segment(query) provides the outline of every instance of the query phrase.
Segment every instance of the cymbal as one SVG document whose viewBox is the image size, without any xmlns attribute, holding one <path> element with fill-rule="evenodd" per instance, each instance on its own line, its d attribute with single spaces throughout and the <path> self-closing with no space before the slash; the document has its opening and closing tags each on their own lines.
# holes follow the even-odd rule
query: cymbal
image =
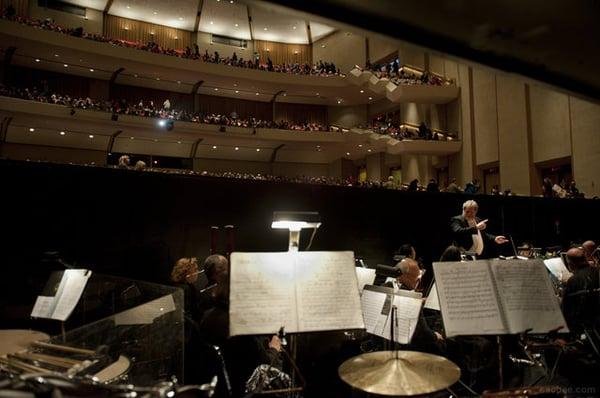
<svg viewBox="0 0 600 398">
<path fill-rule="evenodd" d="M 46 341 L 51 337 L 43 332 L 28 330 L 8 329 L 10 330 L 0 330 L 0 356 L 14 353 L 26 350 L 32 342 L 43 340 Z"/>
<path fill-rule="evenodd" d="M 369 393 L 384 395 L 416 395 L 430 393 L 444 389 L 458 381 L 461 373 L 459 367 L 452 362 L 442 357 L 426 353 L 410 351 L 378 351 L 359 355 L 346 361 L 337 369 L 342 380 L 353 387 Z"/>
</svg>

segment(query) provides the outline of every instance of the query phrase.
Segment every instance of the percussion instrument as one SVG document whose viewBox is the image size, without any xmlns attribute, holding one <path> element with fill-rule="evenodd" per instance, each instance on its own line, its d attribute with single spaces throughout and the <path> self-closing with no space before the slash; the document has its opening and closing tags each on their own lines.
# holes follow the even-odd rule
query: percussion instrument
<svg viewBox="0 0 600 398">
<path fill-rule="evenodd" d="M 450 386 L 458 381 L 461 373 L 459 367 L 452 362 L 442 357 L 426 353 L 410 351 L 379 351 L 359 355 L 346 361 L 339 367 L 338 372 L 342 380 L 353 387 L 368 393 L 383 395 L 403 395 L 407 396 L 433 393 Z"/>
</svg>

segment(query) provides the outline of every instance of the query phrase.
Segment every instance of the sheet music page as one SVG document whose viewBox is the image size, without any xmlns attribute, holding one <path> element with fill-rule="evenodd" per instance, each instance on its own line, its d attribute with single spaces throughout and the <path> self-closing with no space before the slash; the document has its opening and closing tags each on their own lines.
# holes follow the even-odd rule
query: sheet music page
<svg viewBox="0 0 600 398">
<path fill-rule="evenodd" d="M 388 294 L 381 292 L 365 289 L 362 294 L 361 299 L 361 304 L 366 330 L 369 333 L 379 336 L 383 336 L 384 329 L 390 312 L 392 294 Z M 388 297 L 390 298 L 389 302 L 390 305 L 385 306 L 385 302 Z"/>
<path fill-rule="evenodd" d="M 394 335 L 395 341 L 401 344 L 409 344 L 415 331 L 419 316 L 422 304 L 422 298 L 409 295 L 402 295 L 403 291 L 399 291 L 394 294 L 392 305 L 397 306 L 397 318 L 395 322 Z M 384 329 L 382 337 L 389 339 L 391 334 L 390 328 L 391 326 L 391 317 L 390 315 Z"/>
<path fill-rule="evenodd" d="M 558 300 L 555 294 L 545 266 L 542 260 L 492 260 L 491 267 L 496 280 L 496 284 L 509 327 L 509 333 L 520 333 L 531 328 L 531 333 L 546 333 L 560 326 L 564 327 L 561 332 L 568 330 Z"/>
<path fill-rule="evenodd" d="M 354 262 L 354 254 L 350 251 L 342 252 L 294 252 L 296 259 L 295 279 L 296 285 L 296 296 L 298 312 L 299 332 L 352 329 L 365 329 Z"/>
<path fill-rule="evenodd" d="M 566 280 L 572 276 L 572 274 L 566 267 L 561 257 L 555 257 L 557 258 L 544 259 L 543 262 L 547 269 L 560 281 Z"/>
<path fill-rule="evenodd" d="M 52 305 L 54 300 L 54 296 L 38 296 L 35 303 L 30 316 L 34 318 L 50 318 L 52 311 Z"/>
<path fill-rule="evenodd" d="M 361 293 L 366 285 L 372 285 L 375 279 L 376 275 L 375 269 L 358 267 L 355 267 L 355 271 L 357 276 L 358 282 L 358 288 Z"/>
<path fill-rule="evenodd" d="M 298 327 L 296 305 L 294 291 L 294 278 L 295 258 L 289 252 L 271 253 L 251 253 L 233 252 L 231 256 L 230 283 L 230 335 L 265 334 L 275 334 L 283 325 L 286 332 L 298 332 Z M 353 279 L 355 290 L 357 284 Z"/>
<path fill-rule="evenodd" d="M 65 270 L 57 293 L 55 297 L 57 301 L 51 318 L 56 320 L 65 321 L 70 315 L 75 308 L 81 296 L 89 278 L 91 271 L 82 269 L 68 269 Z"/>
<path fill-rule="evenodd" d="M 492 277 L 487 260 L 479 260 L 468 262 L 438 262 L 433 264 L 438 296 L 446 333 L 447 336 L 466 335 L 499 334 L 507 334 L 507 328 L 504 324 Z"/>
<path fill-rule="evenodd" d="M 439 300 L 437 292 L 437 288 L 435 282 L 434 282 L 431 287 L 429 294 L 424 305 L 424 308 L 440 311 L 440 307 Z"/>
</svg>

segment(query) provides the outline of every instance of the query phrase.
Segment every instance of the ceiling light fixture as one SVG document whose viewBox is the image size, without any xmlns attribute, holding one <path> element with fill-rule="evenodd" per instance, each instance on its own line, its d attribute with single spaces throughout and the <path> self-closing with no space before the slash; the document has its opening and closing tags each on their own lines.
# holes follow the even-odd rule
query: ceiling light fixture
<svg viewBox="0 0 600 398">
<path fill-rule="evenodd" d="M 66 68 L 67 66 L 68 68 L 68 64 L 67 64 L 62 65 Z"/>
<path fill-rule="evenodd" d="M 90 134 L 89 137 L 91 139 L 95 138 L 94 137 L 94 135 Z"/>
<path fill-rule="evenodd" d="M 136 74 L 133 75 L 135 76 L 133 77 L 138 78 L 138 75 Z"/>
<path fill-rule="evenodd" d="M 323 48 L 324 48 L 327 46 L 324 44 L 320 46 Z"/>
<path fill-rule="evenodd" d="M 260 94 L 257 92 L 254 94 L 257 96 Z"/>
<path fill-rule="evenodd" d="M 59 55 L 58 54 L 54 54 L 55 57 L 59 57 Z"/>
<path fill-rule="evenodd" d="M 295 26 L 294 26 L 291 28 L 295 30 L 298 28 Z"/>
<path fill-rule="evenodd" d="M 342 103 L 342 100 L 338 100 L 337 103 L 340 104 Z"/>
<path fill-rule="evenodd" d="M 158 14 L 157 11 L 154 11 L 153 14 L 156 15 Z"/>
<path fill-rule="evenodd" d="M 369 100 L 372 100 L 372 97 L 368 97 Z"/>
<path fill-rule="evenodd" d="M 218 87 L 217 89 L 215 86 L 214 91 L 218 91 Z"/>
<path fill-rule="evenodd" d="M 360 90 L 360 93 L 364 93 L 364 90 Z"/>
<path fill-rule="evenodd" d="M 41 59 L 37 58 L 36 57 L 35 62 L 39 62 L 38 63 L 41 61 L 39 60 Z"/>
<path fill-rule="evenodd" d="M 260 152 L 260 148 L 257 148 L 256 151 L 259 152 Z"/>
<path fill-rule="evenodd" d="M 210 21 L 210 25 L 213 25 L 213 21 Z"/>
<path fill-rule="evenodd" d="M 179 80 L 178 79 L 177 84 L 181 84 L 181 81 Z"/>
<path fill-rule="evenodd" d="M 233 4 L 234 2 L 234 0 L 230 0 L 230 4 Z"/>
<path fill-rule="evenodd" d="M 236 23 L 234 26 L 237 27 L 240 25 Z"/>
<path fill-rule="evenodd" d="M 91 67 L 90 72 L 94 72 L 94 69 L 92 68 Z"/>
<path fill-rule="evenodd" d="M 358 147 L 361 148 L 364 146 L 361 144 L 359 144 Z"/>
<path fill-rule="evenodd" d="M 178 36 L 175 36 L 174 39 L 177 40 L 178 40 Z"/>
<path fill-rule="evenodd" d="M 347 154 L 345 155 L 350 156 L 350 153 L 348 152 L 345 153 Z"/>
<path fill-rule="evenodd" d="M 266 27 L 263 28 L 264 31 L 268 31 L 268 28 Z"/>
<path fill-rule="evenodd" d="M 64 136 L 66 134 L 65 131 L 60 131 L 59 135 L 60 134 L 62 136 Z"/>
<path fill-rule="evenodd" d="M 181 144 L 181 141 L 177 141 L 178 144 Z"/>
<path fill-rule="evenodd" d="M 237 151 L 239 150 L 239 147 L 237 147 L 233 148 Z"/>
<path fill-rule="evenodd" d="M 372 152 L 372 150 L 370 149 L 368 149 L 367 152 Z"/>
<path fill-rule="evenodd" d="M 239 90 L 235 90 L 236 95 L 238 92 L 239 94 Z"/>
<path fill-rule="evenodd" d="M 157 77 L 156 80 L 159 81 L 160 81 L 160 77 Z"/>
<path fill-rule="evenodd" d="M 218 146 L 214 145 L 213 144 L 212 149 L 217 149 L 217 147 Z"/>
<path fill-rule="evenodd" d="M 130 6 L 128 5 L 125 7 L 128 9 L 130 9 Z"/>
<path fill-rule="evenodd" d="M 30 133 L 31 132 L 34 132 L 36 130 L 33 128 L 29 128 Z"/>
</svg>

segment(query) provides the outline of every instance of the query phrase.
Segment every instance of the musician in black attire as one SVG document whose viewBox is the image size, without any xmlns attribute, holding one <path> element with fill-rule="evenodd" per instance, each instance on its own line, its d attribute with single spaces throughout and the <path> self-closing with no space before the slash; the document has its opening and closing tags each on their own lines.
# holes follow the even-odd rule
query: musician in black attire
<svg viewBox="0 0 600 398">
<path fill-rule="evenodd" d="M 562 306 L 565 319 L 571 332 L 578 336 L 587 328 L 597 327 L 600 326 L 600 294 L 597 290 L 599 287 L 599 273 L 598 268 L 590 266 L 586 258 L 584 251 L 580 248 L 572 248 L 567 253 L 567 262 L 570 269 L 573 273 L 573 276 L 569 278 L 564 289 Z"/>
<path fill-rule="evenodd" d="M 456 216 L 451 219 L 451 228 L 454 244 L 468 251 L 474 252 L 481 256 L 484 249 L 485 241 L 494 242 L 497 244 L 503 244 L 509 241 L 504 236 L 500 235 L 496 236 L 485 231 L 488 220 L 482 220 L 476 217 L 478 209 L 478 204 L 473 200 L 469 200 L 463 203 L 463 210 L 461 215 Z"/>
</svg>

